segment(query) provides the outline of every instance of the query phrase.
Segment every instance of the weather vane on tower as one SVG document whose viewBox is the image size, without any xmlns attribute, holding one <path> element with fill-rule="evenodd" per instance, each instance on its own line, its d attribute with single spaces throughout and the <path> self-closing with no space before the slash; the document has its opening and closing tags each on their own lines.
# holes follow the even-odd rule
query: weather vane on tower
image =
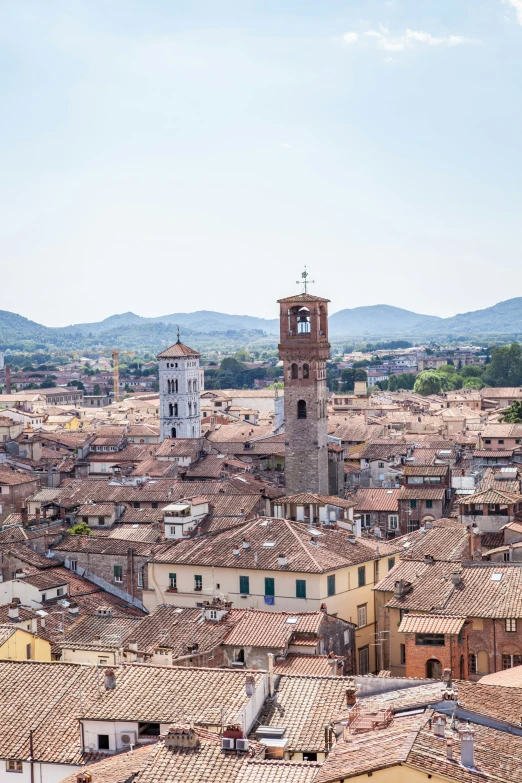
<svg viewBox="0 0 522 783">
<path fill-rule="evenodd" d="M 302 280 L 296 282 L 298 285 L 301 284 L 305 287 L 304 288 L 303 294 L 307 294 L 308 292 L 307 288 L 308 284 L 313 284 L 316 282 L 314 281 L 309 281 L 308 278 L 309 274 L 307 271 L 306 266 L 305 264 L 304 270 L 301 274 L 301 276 Z"/>
</svg>

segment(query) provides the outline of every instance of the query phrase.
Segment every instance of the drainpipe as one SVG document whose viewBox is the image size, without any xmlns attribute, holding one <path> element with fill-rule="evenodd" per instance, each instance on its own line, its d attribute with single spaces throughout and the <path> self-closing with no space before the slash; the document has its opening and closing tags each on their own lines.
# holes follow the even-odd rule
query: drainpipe
<svg viewBox="0 0 522 783">
<path fill-rule="evenodd" d="M 495 620 L 493 617 L 493 637 L 494 659 L 494 672 L 498 671 L 497 670 L 497 658 L 496 637 L 496 629 Z"/>
<path fill-rule="evenodd" d="M 33 744 L 33 729 L 30 729 L 29 734 L 30 763 L 30 777 L 31 783 L 34 783 L 34 767 Z"/>
</svg>

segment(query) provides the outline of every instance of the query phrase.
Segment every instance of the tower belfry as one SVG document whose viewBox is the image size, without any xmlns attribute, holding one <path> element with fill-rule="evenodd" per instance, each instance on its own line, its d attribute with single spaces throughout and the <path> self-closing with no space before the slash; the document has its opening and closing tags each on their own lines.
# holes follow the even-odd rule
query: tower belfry
<svg viewBox="0 0 522 783">
<path fill-rule="evenodd" d="M 160 416 L 160 438 L 162 442 L 166 437 L 174 438 L 199 438 L 201 434 L 200 413 L 200 368 L 199 364 L 200 354 L 193 349 L 181 343 L 178 326 L 177 341 L 174 345 L 158 354 L 159 368 Z"/>
<path fill-rule="evenodd" d="M 328 452 L 326 362 L 330 355 L 330 345 L 328 341 L 328 300 L 308 293 L 308 273 L 305 268 L 302 277 L 303 292 L 280 300 L 280 334 L 279 355 L 284 367 L 285 455 L 285 472 L 287 493 L 306 491 L 328 495 Z"/>
</svg>

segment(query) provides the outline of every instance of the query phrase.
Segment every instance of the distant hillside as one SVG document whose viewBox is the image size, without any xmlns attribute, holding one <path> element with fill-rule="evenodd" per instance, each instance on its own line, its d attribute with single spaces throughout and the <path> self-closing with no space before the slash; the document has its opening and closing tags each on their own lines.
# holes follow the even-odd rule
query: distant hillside
<svg viewBox="0 0 522 783">
<path fill-rule="evenodd" d="M 265 337 L 274 343 L 279 330 L 279 319 L 266 319 L 245 315 L 233 315 L 210 311 L 197 311 L 193 313 L 178 313 L 152 318 L 142 317 L 131 312 L 113 315 L 99 322 L 79 324 L 56 328 L 47 327 L 8 311 L 0 311 L 0 349 L 24 343 L 42 344 L 83 349 L 101 345 L 128 348 L 158 349 L 175 340 L 178 324 L 183 338 L 193 336 L 202 345 L 214 344 L 222 336 L 236 343 L 242 339 L 246 342 Z M 522 296 L 499 303 L 492 307 L 446 318 L 425 315 L 388 305 L 378 305 L 344 309 L 330 316 L 329 323 L 331 337 L 338 340 L 343 338 L 380 339 L 406 337 L 410 339 L 449 338 L 471 335 L 475 336 L 522 335 Z"/>
<path fill-rule="evenodd" d="M 447 335 L 456 336 L 470 334 L 522 334 L 522 297 L 517 297 L 499 303 L 489 308 L 456 315 L 452 317 L 443 319 L 430 319 L 417 324 L 416 329 L 418 333 L 428 332 L 433 335 Z"/>
<path fill-rule="evenodd" d="M 193 313 L 176 313 L 152 318 L 142 317 L 131 312 L 111 316 L 99 322 L 73 325 L 59 329 L 64 332 L 98 335 L 113 329 L 130 326 L 140 327 L 146 324 L 167 324 L 178 325 L 197 333 L 223 332 L 228 330 L 259 329 L 269 334 L 277 334 L 279 327 L 278 319 L 266 319 L 243 315 L 230 315 L 218 312 L 208 311 L 197 311 Z"/>
<path fill-rule="evenodd" d="M 407 310 L 387 305 L 374 305 L 342 310 L 330 316 L 329 321 L 329 331 L 332 336 L 359 336 L 364 335 L 384 337 L 388 334 L 411 334 L 419 324 L 435 323 L 445 320 L 434 316 L 426 316 Z"/>
</svg>

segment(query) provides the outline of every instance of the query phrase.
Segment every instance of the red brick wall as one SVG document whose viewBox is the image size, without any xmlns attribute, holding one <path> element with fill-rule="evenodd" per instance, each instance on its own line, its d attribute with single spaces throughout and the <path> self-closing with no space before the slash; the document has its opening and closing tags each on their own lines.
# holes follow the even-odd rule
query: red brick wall
<svg viewBox="0 0 522 783">
<path fill-rule="evenodd" d="M 440 661 L 442 669 L 451 669 L 452 677 L 456 679 L 462 678 L 460 663 L 463 655 L 463 679 L 468 679 L 468 645 L 466 632 L 464 632 L 460 643 L 457 635 L 445 635 L 445 646 L 424 646 L 416 644 L 416 633 L 404 634 L 406 649 L 406 677 L 423 678 L 427 676 L 427 661 L 432 658 Z"/>
<path fill-rule="evenodd" d="M 505 619 L 482 619 L 483 630 L 475 630 L 471 621 L 468 633 L 469 639 L 469 652 L 477 655 L 482 651 L 487 653 L 488 671 L 480 671 L 475 675 L 471 675 L 471 679 L 477 680 L 481 675 L 502 670 L 502 654 L 522 655 L 522 620 L 517 620 L 517 630 L 513 632 L 505 631 Z"/>
</svg>

